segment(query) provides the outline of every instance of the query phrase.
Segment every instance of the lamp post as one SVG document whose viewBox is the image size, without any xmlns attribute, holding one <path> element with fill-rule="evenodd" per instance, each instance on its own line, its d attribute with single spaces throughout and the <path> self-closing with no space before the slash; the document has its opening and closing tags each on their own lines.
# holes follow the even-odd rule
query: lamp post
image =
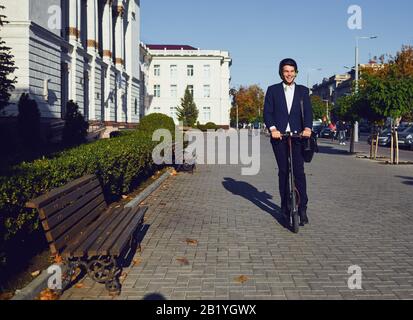
<svg viewBox="0 0 413 320">
<path fill-rule="evenodd" d="M 379 38 L 376 36 L 357 36 L 356 39 L 355 58 L 355 94 L 357 94 L 359 90 L 359 40 L 366 39 L 374 39 Z M 359 141 L 358 132 L 358 124 L 357 120 L 354 124 L 354 127 L 353 142 L 357 142 Z"/>
<path fill-rule="evenodd" d="M 235 88 L 231 88 L 233 89 L 230 89 L 230 95 L 232 95 L 234 100 L 233 100 L 236 107 L 236 129 L 238 132 L 239 128 L 239 120 L 238 105 L 236 99 L 236 97 L 238 92 Z"/>
<path fill-rule="evenodd" d="M 311 69 L 307 69 L 307 85 L 308 89 L 310 85 L 310 72 L 313 71 L 322 71 L 322 68 L 309 68 Z"/>
</svg>

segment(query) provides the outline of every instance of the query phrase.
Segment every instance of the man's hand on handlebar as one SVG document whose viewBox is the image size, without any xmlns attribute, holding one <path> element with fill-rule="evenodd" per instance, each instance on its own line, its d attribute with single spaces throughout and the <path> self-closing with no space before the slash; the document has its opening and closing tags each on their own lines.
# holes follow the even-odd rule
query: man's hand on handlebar
<svg viewBox="0 0 413 320">
<path fill-rule="evenodd" d="M 273 139 L 278 140 L 282 140 L 282 136 L 280 131 L 276 130 L 272 130 L 274 131 L 271 131 L 271 135 Z"/>
<path fill-rule="evenodd" d="M 306 129 L 302 132 L 302 137 L 305 138 L 311 138 L 312 130 L 308 128 L 304 128 Z"/>
</svg>

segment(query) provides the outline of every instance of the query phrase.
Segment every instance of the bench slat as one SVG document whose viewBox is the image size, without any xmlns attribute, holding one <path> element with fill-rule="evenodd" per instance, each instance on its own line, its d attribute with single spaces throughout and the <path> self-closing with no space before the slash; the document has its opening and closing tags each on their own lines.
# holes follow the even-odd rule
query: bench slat
<svg viewBox="0 0 413 320">
<path fill-rule="evenodd" d="M 99 230 L 94 233 L 83 242 L 74 252 L 74 256 L 82 256 L 86 254 L 90 256 L 96 256 L 101 254 L 97 251 L 111 233 L 112 230 L 117 227 L 117 225 L 121 223 L 125 217 L 125 209 L 121 208 L 122 209 L 114 214 L 112 214 L 113 218 L 105 225 L 103 230 Z M 129 211 L 129 209 L 126 210 Z"/>
<path fill-rule="evenodd" d="M 67 193 L 56 199 L 51 203 L 43 207 L 44 212 L 46 215 L 46 217 L 40 217 L 46 219 L 50 219 L 54 218 L 54 214 L 62 213 L 62 209 L 66 209 L 68 205 L 72 204 L 76 204 L 80 199 L 93 190 L 97 189 L 98 191 L 103 192 L 98 180 L 94 179 L 69 193 Z M 59 220 L 65 219 L 67 217 L 63 217 Z M 68 211 L 69 216 L 71 211 Z M 63 212 L 64 214 L 66 211 Z"/>
<path fill-rule="evenodd" d="M 127 245 L 131 235 L 132 235 L 138 226 L 143 223 L 143 219 L 148 207 L 144 206 L 146 207 L 140 207 L 137 213 L 133 216 L 132 220 L 123 231 L 120 236 L 113 245 L 110 249 L 109 252 L 110 255 L 119 256 L 123 250 L 126 245 Z"/>
<path fill-rule="evenodd" d="M 87 215 L 82 221 L 82 224 L 78 224 L 73 227 L 70 231 L 70 232 L 61 237 L 55 241 L 55 245 L 59 252 L 62 252 L 65 247 L 80 234 L 80 232 L 86 228 L 94 219 L 106 209 L 106 204 L 104 201 L 100 206 L 94 209 L 92 214 Z"/>
<path fill-rule="evenodd" d="M 73 220 L 73 216 L 77 215 L 80 210 L 89 203 L 98 197 L 104 201 L 104 198 L 101 191 L 100 187 L 98 187 L 86 194 L 84 196 L 54 215 L 50 218 L 42 220 L 42 224 L 46 232 L 52 229 L 58 227 L 62 224 L 66 223 L 69 220 Z"/>
<path fill-rule="evenodd" d="M 58 198 L 63 194 L 70 192 L 78 188 L 82 185 L 89 182 L 91 180 L 96 179 L 96 175 L 87 175 L 75 180 L 70 182 L 62 187 L 56 188 L 48 192 L 47 193 L 27 202 L 25 207 L 36 209 L 38 209 L 44 206 Z"/>
<path fill-rule="evenodd" d="M 125 208 L 120 214 L 122 217 L 117 225 L 111 225 L 104 233 L 106 237 L 102 238 L 103 241 L 96 242 L 88 251 L 88 254 L 93 255 L 107 255 L 107 251 L 109 248 L 107 247 L 108 243 L 111 243 L 113 236 L 117 235 L 116 230 L 123 230 L 127 224 L 131 221 L 131 219 L 134 214 L 135 208 Z"/>
<path fill-rule="evenodd" d="M 88 250 L 93 244 L 98 242 L 105 238 L 104 232 L 113 224 L 117 224 L 121 218 L 120 213 L 122 210 L 122 208 L 116 208 L 106 213 L 105 213 L 103 218 L 99 220 L 88 228 L 84 234 L 81 238 L 75 240 L 74 243 L 69 245 L 67 254 L 69 254 L 74 257 L 82 257 L 88 254 Z"/>
<path fill-rule="evenodd" d="M 96 208 L 100 207 L 103 203 L 106 207 L 106 203 L 102 194 L 98 194 L 97 196 L 90 201 L 88 201 L 78 210 L 71 216 L 46 233 L 49 241 L 55 241 L 59 238 L 73 232 L 71 229 L 79 225 L 86 229 L 88 223 L 85 221 L 91 221 L 101 213 L 101 211 L 96 211 Z M 91 219 L 87 220 L 82 220 L 86 217 Z M 76 236 L 77 236 L 79 232 L 76 232 Z"/>
<path fill-rule="evenodd" d="M 109 255 L 109 251 L 112 246 L 116 243 L 121 234 L 126 234 L 127 238 L 131 236 L 131 233 L 127 233 L 126 231 L 129 225 L 133 223 L 133 219 L 136 215 L 139 210 L 139 207 L 133 207 L 127 214 L 127 215 L 119 225 L 114 229 L 113 230 L 99 249 L 99 254 L 104 255 Z"/>
</svg>

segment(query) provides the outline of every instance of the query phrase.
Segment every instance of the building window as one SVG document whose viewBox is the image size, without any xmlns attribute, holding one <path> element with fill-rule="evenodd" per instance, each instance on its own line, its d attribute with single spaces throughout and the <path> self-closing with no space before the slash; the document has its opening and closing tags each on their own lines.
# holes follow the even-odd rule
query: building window
<svg viewBox="0 0 413 320">
<path fill-rule="evenodd" d="M 138 102 L 136 97 L 134 100 L 134 111 L 135 115 L 138 114 Z"/>
<path fill-rule="evenodd" d="M 154 97 L 160 97 L 160 85 L 154 85 Z"/>
<path fill-rule="evenodd" d="M 159 107 L 154 107 L 153 109 L 155 113 L 158 112 L 162 111 L 161 110 L 161 108 Z"/>
<path fill-rule="evenodd" d="M 176 109 L 178 108 L 174 107 L 170 107 L 170 117 L 174 119 L 175 120 L 177 115 L 177 111 Z"/>
<path fill-rule="evenodd" d="M 154 65 L 154 76 L 160 76 L 160 65 Z"/>
<path fill-rule="evenodd" d="M 194 96 L 194 86 L 192 85 L 188 85 L 187 88 L 188 89 L 190 94 L 193 96 Z"/>
<path fill-rule="evenodd" d="M 187 65 L 187 75 L 190 77 L 194 76 L 194 66 L 192 65 Z"/>
<path fill-rule="evenodd" d="M 204 85 L 204 98 L 210 98 L 210 85 Z"/>
<path fill-rule="evenodd" d="M 177 76 L 177 65 L 171 65 L 170 68 L 170 74 L 172 78 L 178 77 Z"/>
<path fill-rule="evenodd" d="M 204 65 L 204 77 L 206 78 L 210 78 L 210 65 Z"/>
<path fill-rule="evenodd" d="M 177 85 L 171 85 L 171 97 L 173 98 L 177 98 Z"/>
<path fill-rule="evenodd" d="M 211 119 L 211 108 L 209 107 L 203 107 L 203 118 L 204 122 L 209 122 Z"/>
</svg>

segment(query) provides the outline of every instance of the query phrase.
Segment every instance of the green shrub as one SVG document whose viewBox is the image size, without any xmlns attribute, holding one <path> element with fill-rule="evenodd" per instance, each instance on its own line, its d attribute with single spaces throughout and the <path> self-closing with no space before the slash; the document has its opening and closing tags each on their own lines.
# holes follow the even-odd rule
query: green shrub
<svg viewBox="0 0 413 320">
<path fill-rule="evenodd" d="M 215 123 L 211 122 L 209 122 L 204 125 L 199 124 L 199 121 L 197 124 L 197 129 L 201 130 L 202 131 L 213 130 L 217 130 L 218 128 L 218 127 Z"/>
<path fill-rule="evenodd" d="M 71 100 L 67 102 L 66 110 L 67 110 L 65 117 L 65 125 L 63 131 L 63 144 L 67 146 L 71 146 L 78 145 L 86 141 L 87 132 L 89 125 L 87 121 L 85 121 L 84 117 L 79 111 L 79 106 Z"/>
<path fill-rule="evenodd" d="M 147 131 L 151 134 L 158 129 L 166 129 L 170 131 L 172 135 L 174 135 L 175 129 L 175 125 L 174 120 L 170 117 L 163 114 L 158 113 L 154 113 L 146 116 L 142 118 L 139 125 L 138 126 L 137 130 L 140 131 Z"/>
</svg>

